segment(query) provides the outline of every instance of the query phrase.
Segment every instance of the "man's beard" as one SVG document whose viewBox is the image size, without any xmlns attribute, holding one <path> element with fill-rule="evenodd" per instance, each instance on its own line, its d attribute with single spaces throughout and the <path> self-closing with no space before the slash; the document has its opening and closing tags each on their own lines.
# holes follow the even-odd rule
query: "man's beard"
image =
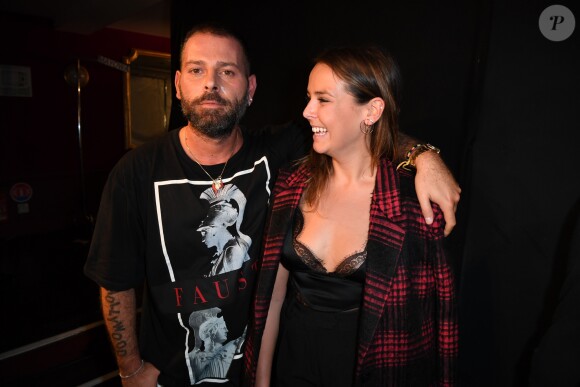
<svg viewBox="0 0 580 387">
<path fill-rule="evenodd" d="M 225 99 L 215 92 L 208 93 L 196 99 L 190 100 L 181 99 L 181 106 L 184 117 L 189 121 L 190 125 L 206 136 L 215 139 L 227 137 L 233 130 L 245 113 L 247 107 L 248 93 L 242 99 L 238 100 L 233 103 Z M 223 108 L 217 109 L 209 109 L 206 111 L 200 111 L 199 106 L 202 102 L 209 100 L 215 101 L 222 104 Z"/>
</svg>

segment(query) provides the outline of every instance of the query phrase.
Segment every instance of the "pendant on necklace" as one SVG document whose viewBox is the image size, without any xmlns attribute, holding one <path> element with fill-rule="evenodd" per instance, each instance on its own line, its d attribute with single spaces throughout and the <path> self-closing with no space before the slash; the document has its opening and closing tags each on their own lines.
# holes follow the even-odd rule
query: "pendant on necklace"
<svg viewBox="0 0 580 387">
<path fill-rule="evenodd" d="M 220 191 L 223 186 L 223 183 L 220 175 L 219 177 L 214 180 L 213 179 L 212 188 L 215 194 L 216 194 Z"/>
</svg>

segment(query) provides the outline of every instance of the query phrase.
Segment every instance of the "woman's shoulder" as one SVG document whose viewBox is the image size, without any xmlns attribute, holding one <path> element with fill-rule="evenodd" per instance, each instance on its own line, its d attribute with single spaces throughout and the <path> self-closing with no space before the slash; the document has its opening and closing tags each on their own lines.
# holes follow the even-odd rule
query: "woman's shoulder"
<svg viewBox="0 0 580 387">
<path fill-rule="evenodd" d="M 404 168 L 398 168 L 394 167 L 399 181 L 399 190 L 402 196 L 410 200 L 415 200 L 418 202 L 415 186 L 415 172 L 411 170 L 408 170 Z"/>
<path fill-rule="evenodd" d="M 295 161 L 287 163 L 280 168 L 278 174 L 278 183 L 283 184 L 294 185 L 308 180 L 311 174 L 307 166 L 299 161 Z"/>
</svg>

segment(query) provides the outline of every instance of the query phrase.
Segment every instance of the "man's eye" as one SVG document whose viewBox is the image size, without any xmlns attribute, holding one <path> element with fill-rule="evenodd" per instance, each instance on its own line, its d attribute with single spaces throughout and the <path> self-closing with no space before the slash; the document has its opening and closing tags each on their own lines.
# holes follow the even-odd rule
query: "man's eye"
<svg viewBox="0 0 580 387">
<path fill-rule="evenodd" d="M 232 70 L 225 70 L 224 69 L 223 74 L 229 77 L 236 75 L 234 74 L 236 73 Z"/>
</svg>

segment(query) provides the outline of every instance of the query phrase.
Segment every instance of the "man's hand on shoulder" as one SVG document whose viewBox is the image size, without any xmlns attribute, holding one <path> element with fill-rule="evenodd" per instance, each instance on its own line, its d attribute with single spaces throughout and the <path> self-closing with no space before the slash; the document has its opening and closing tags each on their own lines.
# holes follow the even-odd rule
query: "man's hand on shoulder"
<svg viewBox="0 0 580 387">
<path fill-rule="evenodd" d="M 439 154 L 429 151 L 421 154 L 415 159 L 416 171 L 415 181 L 416 191 L 421 208 L 428 225 L 433 222 L 433 214 L 431 202 L 437 203 L 443 212 L 446 224 L 444 232 L 444 236 L 448 236 L 456 225 L 456 219 L 455 215 L 460 198 L 461 189 L 454 177 L 443 161 Z"/>
</svg>

